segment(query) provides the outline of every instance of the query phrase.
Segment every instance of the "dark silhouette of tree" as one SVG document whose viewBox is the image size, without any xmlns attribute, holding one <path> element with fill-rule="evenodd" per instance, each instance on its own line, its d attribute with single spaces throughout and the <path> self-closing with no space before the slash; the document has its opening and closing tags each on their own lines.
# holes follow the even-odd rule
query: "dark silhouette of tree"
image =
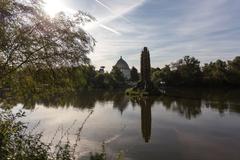
<svg viewBox="0 0 240 160">
<path fill-rule="evenodd" d="M 148 50 L 147 47 L 144 47 L 144 48 L 141 55 L 141 81 L 145 83 L 146 88 L 149 88 L 146 86 L 150 85 L 147 83 L 150 83 L 151 79 L 151 70 L 150 55 Z"/>
<path fill-rule="evenodd" d="M 111 73 L 110 73 L 112 77 L 116 82 L 120 84 L 124 84 L 125 83 L 125 79 L 123 74 L 118 68 L 114 66 L 112 69 Z"/>
<path fill-rule="evenodd" d="M 175 82 L 173 75 L 174 77 L 174 74 L 171 70 L 170 66 L 168 65 L 167 65 L 163 68 L 162 68 L 159 74 L 157 73 L 158 74 L 154 77 L 154 81 L 165 82 L 168 86 L 168 84 L 170 85 L 174 84 L 174 80 Z M 155 74 L 154 72 L 153 75 Z"/>
<path fill-rule="evenodd" d="M 212 85 L 222 85 L 226 84 L 228 80 L 227 79 L 228 72 L 227 67 L 227 63 L 221 60 L 217 60 L 216 62 L 210 62 L 210 64 L 205 64 L 205 66 L 203 68 L 203 80 L 205 84 Z"/>
<path fill-rule="evenodd" d="M 179 80 L 178 84 L 191 85 L 198 84 L 199 81 L 200 83 L 201 74 L 200 65 L 200 61 L 199 61 L 193 57 L 187 56 L 186 56 L 182 59 L 181 59 L 177 62 L 172 64 L 173 71 L 174 69 L 175 71 L 175 78 Z"/>
<path fill-rule="evenodd" d="M 224 87 L 229 86 L 240 86 L 240 57 L 236 57 L 234 60 L 226 62 L 221 60 L 217 60 L 217 61 L 206 64 L 202 67 L 200 67 L 200 61 L 193 57 L 185 56 L 184 58 L 179 60 L 175 63 L 170 64 L 172 65 L 167 65 L 159 70 L 152 70 L 152 80 L 155 85 L 159 87 L 166 86 L 200 86 L 215 87 L 220 86 Z"/>
<path fill-rule="evenodd" d="M 231 85 L 236 85 L 240 86 L 240 56 L 236 57 L 233 61 L 228 61 L 229 76 L 228 79 L 229 83 L 233 84 Z"/>
<path fill-rule="evenodd" d="M 151 79 L 151 68 L 150 55 L 149 51 L 147 47 L 144 47 L 143 51 L 142 49 L 141 58 L 141 67 L 140 65 L 141 70 L 141 74 L 140 81 L 137 86 L 137 88 L 146 92 L 150 92 L 152 90 L 153 86 Z"/>
<path fill-rule="evenodd" d="M 138 70 L 134 67 L 132 67 L 130 74 L 131 72 L 131 81 L 135 82 L 139 81 L 139 75 Z"/>
<path fill-rule="evenodd" d="M 95 87 L 98 88 L 105 88 L 106 87 L 104 81 L 105 81 L 105 77 L 104 74 L 98 73 L 95 78 Z"/>
</svg>

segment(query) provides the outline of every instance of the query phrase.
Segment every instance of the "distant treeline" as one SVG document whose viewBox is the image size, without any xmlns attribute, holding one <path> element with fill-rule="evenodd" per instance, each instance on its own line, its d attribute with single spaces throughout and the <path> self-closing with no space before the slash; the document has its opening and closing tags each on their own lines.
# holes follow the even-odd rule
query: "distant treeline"
<svg viewBox="0 0 240 160">
<path fill-rule="evenodd" d="M 84 65 L 77 67 L 62 67 L 50 69 L 49 68 L 43 69 L 28 66 L 28 67 L 19 70 L 9 75 L 3 80 L 1 80 L 0 88 L 15 90 L 27 90 L 24 92 L 36 92 L 43 89 L 53 90 L 66 92 L 67 91 L 77 91 L 85 89 L 113 89 L 124 88 L 131 84 L 138 82 L 140 78 L 140 76 L 136 68 L 131 69 L 131 80 L 126 80 L 121 72 L 118 68 L 114 67 L 111 72 L 101 73 L 95 69 L 95 67 L 91 65 Z M 155 85 L 159 87 L 168 86 L 194 86 L 215 87 L 240 86 L 240 56 L 230 61 L 225 61 L 219 60 L 200 66 L 200 61 L 193 57 L 185 56 L 185 57 L 160 69 L 161 68 L 152 68 L 152 80 Z"/>
<path fill-rule="evenodd" d="M 101 73 L 95 70 L 95 67 L 91 65 L 84 65 L 77 67 L 67 67 L 53 68 L 51 69 L 47 68 L 43 69 L 39 68 L 31 67 L 30 66 L 17 71 L 9 75 L 4 79 L 0 82 L 0 87 L 3 90 L 17 91 L 15 92 L 19 94 L 19 90 L 23 91 L 28 94 L 39 92 L 45 90 L 50 90 L 58 92 L 76 91 L 96 89 L 113 89 L 122 88 L 126 86 L 126 82 L 123 75 L 120 70 L 114 67 L 110 73 Z"/>
<path fill-rule="evenodd" d="M 193 57 L 187 56 L 181 59 L 176 62 L 166 66 L 162 68 L 156 68 L 152 69 L 152 79 L 155 84 L 159 86 L 163 85 L 166 86 L 191 86 L 212 87 L 219 87 L 240 86 L 240 57 L 237 57 L 230 61 L 225 61 L 219 60 L 205 64 L 202 67 L 199 60 Z"/>
</svg>

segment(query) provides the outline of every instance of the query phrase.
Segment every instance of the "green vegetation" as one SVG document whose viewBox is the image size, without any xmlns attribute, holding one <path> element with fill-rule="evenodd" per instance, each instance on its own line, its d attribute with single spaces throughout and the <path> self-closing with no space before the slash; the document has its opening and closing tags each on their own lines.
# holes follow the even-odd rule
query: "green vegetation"
<svg viewBox="0 0 240 160">
<path fill-rule="evenodd" d="M 41 137 L 42 139 L 43 133 L 33 133 L 34 128 L 29 131 L 29 129 L 27 125 L 19 120 L 24 117 L 25 117 L 25 113 L 21 111 L 15 114 L 14 114 L 9 111 L 0 111 L 0 154 L 1 160 L 74 160 L 78 158 L 75 151 L 77 146 L 78 141 L 76 141 L 76 144 L 70 144 L 70 141 L 63 142 L 63 138 L 62 136 L 58 143 L 54 144 L 53 141 L 55 137 L 52 138 L 51 142 L 47 143 L 42 142 Z M 104 143 L 103 145 L 103 149 L 101 153 L 96 153 L 94 154 L 90 153 L 89 160 L 107 160 L 107 154 L 104 148 Z M 123 158 L 122 153 L 117 156 L 116 160 L 122 160 Z M 79 130 L 78 136 L 80 136 L 80 133 L 83 127 L 84 122 L 82 126 Z M 90 116 L 92 112 L 91 111 L 89 115 L 86 119 L 85 122 Z M 76 140 L 80 140 L 79 138 Z"/>
<path fill-rule="evenodd" d="M 135 67 L 132 67 L 130 74 L 131 72 L 131 81 L 136 82 L 140 80 L 140 77 L 138 71 Z"/>
<path fill-rule="evenodd" d="M 115 69 L 109 74 L 98 75 L 94 67 L 90 65 L 90 60 L 86 55 L 93 51 L 95 43 L 95 39 L 81 28 L 88 22 L 94 21 L 95 18 L 86 13 L 79 11 L 74 15 L 68 16 L 63 13 L 59 13 L 53 18 L 46 15 L 43 10 L 43 1 L 27 0 L 20 1 L 18 0 L 2 0 L 0 3 L 0 94 L 1 108 L 11 108 L 19 99 L 24 101 L 31 99 L 27 105 L 32 106 L 35 100 L 48 97 L 53 95 L 57 96 L 68 92 L 94 88 L 105 88 L 109 86 L 116 88 L 122 86 L 124 83 L 121 73 Z M 28 126 L 20 121 L 25 115 L 21 112 L 13 115 L 10 111 L 4 111 L 0 110 L 0 160 L 8 160 L 71 160 L 76 159 L 75 154 L 75 145 L 72 146 L 69 142 L 64 143 L 60 140 L 56 147 L 51 142 L 47 144 L 41 141 L 42 133 L 36 134 L 27 132 Z M 93 160 L 107 160 L 106 153 L 97 153 L 89 158 Z M 103 79 L 103 85 L 99 85 L 100 81 Z"/>
<path fill-rule="evenodd" d="M 64 67 L 52 69 L 40 69 L 32 67 L 27 67 L 13 73 L 9 75 L 3 80 L 2 80 L 0 84 L 0 88 L 2 88 L 2 94 L 6 89 L 9 91 L 19 93 L 18 89 L 19 90 L 24 90 L 26 94 L 31 94 L 46 91 L 54 93 L 55 92 L 57 93 L 68 92 L 85 90 L 98 89 L 113 89 L 124 88 L 126 85 L 125 79 L 119 69 L 115 68 L 109 73 L 99 73 L 97 70 L 96 72 L 94 67 L 90 65 L 84 65 L 86 66 L 72 67 Z"/>
<path fill-rule="evenodd" d="M 19 119 L 25 116 L 24 112 L 20 112 L 16 114 L 12 114 L 11 112 L 1 112 L 0 115 L 0 156 L 2 160 L 6 160 L 8 159 L 15 160 L 13 159 L 20 160 L 48 160 L 61 159 L 70 160 L 73 155 L 70 151 L 70 147 L 68 142 L 64 144 L 60 143 L 58 145 L 54 146 L 51 142 L 48 144 L 43 143 L 41 140 L 42 135 L 41 133 L 37 134 L 27 133 L 27 125 L 19 121 Z M 51 151 L 53 146 L 55 151 Z"/>
<path fill-rule="evenodd" d="M 101 73 L 95 70 L 94 66 L 88 65 L 84 65 L 77 67 L 69 67 L 49 68 L 41 69 L 43 68 L 27 67 L 23 68 L 9 75 L 2 79 L 0 85 L 1 95 L 8 91 L 19 94 L 20 93 L 31 96 L 31 94 L 46 91 L 50 94 L 85 90 L 102 89 L 106 90 L 127 88 L 128 83 L 124 78 L 122 74 L 118 68 L 114 67 L 110 73 Z M 240 57 L 236 57 L 234 60 L 225 62 L 220 60 L 206 64 L 202 67 L 200 66 L 200 62 L 193 57 L 187 56 L 175 63 L 173 63 L 162 68 L 151 69 L 151 79 L 154 85 L 158 87 L 158 88 L 171 86 L 178 87 L 191 87 L 195 86 L 202 87 L 227 87 L 231 86 L 240 87 Z M 136 70 L 132 69 L 135 73 L 131 81 L 135 82 L 138 78 Z"/>
<path fill-rule="evenodd" d="M 63 13 L 59 13 L 56 17 L 51 18 L 44 13 L 42 7 L 42 2 L 33 0 L 2 0 L 0 3 L 0 106 L 5 109 L 13 107 L 18 103 L 22 103 L 26 107 L 33 108 L 37 102 L 48 103 L 54 103 L 53 99 L 56 100 L 55 105 L 66 103 L 64 98 L 66 93 L 77 93 L 82 90 L 103 89 L 114 89 L 125 88 L 128 84 L 120 70 L 114 66 L 110 73 L 101 73 L 95 70 L 94 66 L 90 65 L 90 59 L 86 56 L 92 51 L 95 44 L 95 39 L 81 28 L 84 24 L 96 20 L 92 16 L 80 11 L 75 16 L 68 16 Z M 168 65 L 163 68 L 150 69 L 150 60 L 149 55 L 144 60 L 149 61 L 146 65 L 146 70 L 144 74 L 147 78 L 143 81 L 138 83 L 141 90 L 135 89 L 130 89 L 125 92 L 134 95 L 148 95 L 155 85 L 159 88 L 165 86 L 235 86 L 240 87 L 240 57 L 236 57 L 234 60 L 225 62 L 221 60 L 200 66 L 200 61 L 193 57 L 186 56 L 175 63 Z M 75 154 L 75 146 L 67 142 L 63 143 L 61 139 L 57 145 L 42 142 L 42 133 L 34 134 L 28 131 L 28 126 L 19 120 L 26 115 L 22 112 L 13 115 L 10 111 L 4 111 L 0 110 L 0 159 L 5 160 L 69 160 L 76 159 Z M 107 155 L 103 147 L 102 153 L 97 153 L 89 155 L 91 160 L 107 160 Z M 138 82 L 140 78 L 137 70 L 134 66 L 131 70 L 131 82 Z M 200 111 L 199 108 L 189 111 L 189 107 L 183 107 L 184 112 L 198 115 Z M 76 104 L 80 103 L 76 97 L 72 101 Z M 91 108 L 91 104 L 82 104 L 83 106 Z M 117 159 L 123 159 L 122 154 L 119 154 Z M 117 103 L 124 102 L 121 98 Z M 121 109 L 124 109 L 124 104 Z M 93 99 L 90 100 L 94 103 Z"/>
<path fill-rule="evenodd" d="M 240 57 L 236 57 L 234 60 L 225 62 L 226 61 L 218 60 L 215 62 L 210 62 L 209 64 L 205 64 L 202 68 L 200 65 L 200 61 L 193 57 L 185 56 L 184 58 L 179 60 L 175 63 L 170 64 L 172 65 L 167 65 L 161 69 L 154 69 L 152 75 L 152 81 L 160 87 L 163 86 L 189 86 L 220 87 L 224 87 L 233 86 L 240 87 Z"/>
<path fill-rule="evenodd" d="M 63 66 L 77 66 L 85 64 L 89 64 L 90 60 L 87 56 L 93 49 L 95 42 L 94 38 L 92 37 L 81 28 L 84 24 L 95 20 L 92 16 L 80 11 L 73 16 L 67 16 L 63 13 L 60 13 L 53 18 L 51 18 L 44 13 L 43 8 L 43 1 L 27 0 L 20 1 L 18 0 L 2 0 L 0 3 L 0 73 L 0 79 L 4 78 L 10 74 L 22 68 L 33 67 L 40 69 L 51 68 L 57 68 Z"/>
<path fill-rule="evenodd" d="M 147 92 L 143 90 L 131 88 L 127 89 L 125 92 L 126 94 L 132 96 L 130 97 L 134 97 L 137 96 L 135 97 L 142 96 L 149 96 L 149 92 Z"/>
</svg>

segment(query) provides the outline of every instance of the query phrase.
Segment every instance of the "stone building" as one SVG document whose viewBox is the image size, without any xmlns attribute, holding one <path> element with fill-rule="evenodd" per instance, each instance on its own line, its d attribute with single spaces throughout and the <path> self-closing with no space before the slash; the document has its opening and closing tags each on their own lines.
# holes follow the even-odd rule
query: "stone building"
<svg viewBox="0 0 240 160">
<path fill-rule="evenodd" d="M 117 67 L 123 74 L 126 79 L 130 79 L 131 75 L 130 74 L 130 70 L 129 66 L 125 60 L 124 61 L 122 57 L 120 57 L 120 58 L 116 64 L 115 67 Z"/>
</svg>

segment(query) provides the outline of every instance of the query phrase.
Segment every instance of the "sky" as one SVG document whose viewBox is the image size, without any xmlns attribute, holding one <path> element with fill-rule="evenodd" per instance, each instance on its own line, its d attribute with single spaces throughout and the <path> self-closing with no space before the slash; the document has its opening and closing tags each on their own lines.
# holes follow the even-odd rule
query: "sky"
<svg viewBox="0 0 240 160">
<path fill-rule="evenodd" d="M 94 52 L 89 55 L 93 64 L 97 69 L 101 66 L 105 66 L 109 71 L 121 56 L 126 60 L 130 67 L 134 66 L 139 68 L 140 60 L 140 53 L 144 46 L 149 47 L 151 58 L 151 63 L 153 67 L 162 67 L 167 64 L 174 62 L 186 55 L 193 56 L 198 59 L 203 63 L 207 63 L 219 59 L 228 60 L 232 59 L 236 56 L 240 56 L 240 0 L 45 0 L 46 4 L 45 8 L 48 13 L 52 15 L 59 11 L 71 12 L 77 10 L 88 12 L 98 20 L 92 24 L 88 24 L 83 28 L 94 37 L 97 41 Z"/>
</svg>

